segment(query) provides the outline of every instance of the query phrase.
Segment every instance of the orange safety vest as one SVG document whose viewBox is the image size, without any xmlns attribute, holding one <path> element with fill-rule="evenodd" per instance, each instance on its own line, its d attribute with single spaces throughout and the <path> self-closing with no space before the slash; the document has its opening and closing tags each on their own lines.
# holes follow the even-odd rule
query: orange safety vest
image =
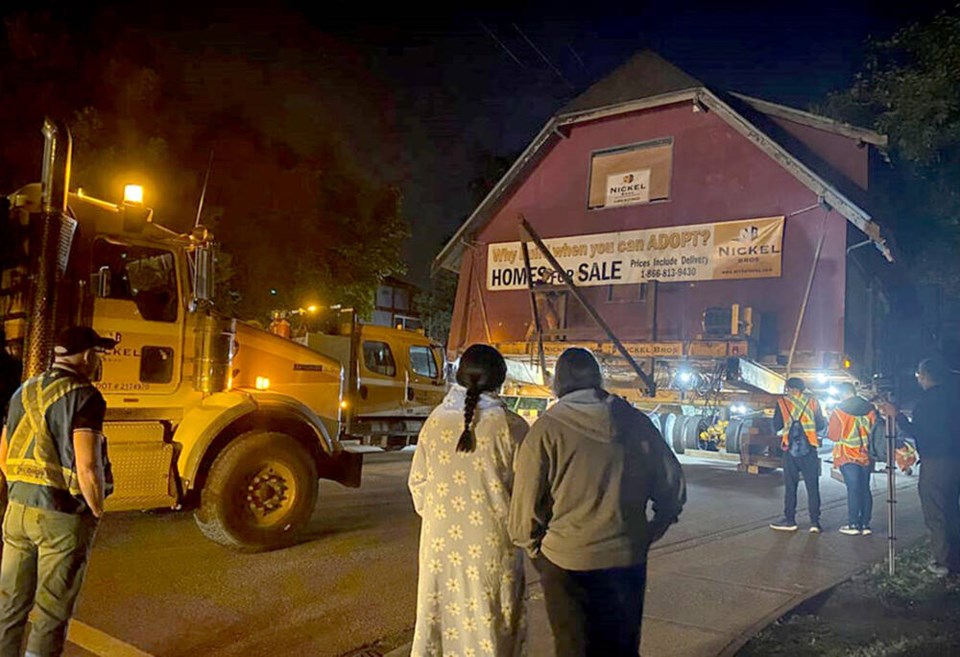
<svg viewBox="0 0 960 657">
<path fill-rule="evenodd" d="M 828 435 L 835 443 L 833 450 L 834 465 L 838 466 L 848 463 L 855 463 L 861 465 L 870 465 L 871 461 L 869 454 L 869 438 L 878 420 L 877 412 L 872 409 L 865 415 L 851 415 L 838 408 L 833 411 L 828 428 Z"/>
<path fill-rule="evenodd" d="M 819 407 L 816 399 L 804 394 L 799 396 L 784 395 L 778 401 L 784 425 L 784 431 L 782 437 L 781 446 L 784 451 L 789 450 L 789 431 L 793 420 L 799 420 L 809 443 L 814 447 L 820 447 L 816 429 L 816 413 Z"/>
</svg>

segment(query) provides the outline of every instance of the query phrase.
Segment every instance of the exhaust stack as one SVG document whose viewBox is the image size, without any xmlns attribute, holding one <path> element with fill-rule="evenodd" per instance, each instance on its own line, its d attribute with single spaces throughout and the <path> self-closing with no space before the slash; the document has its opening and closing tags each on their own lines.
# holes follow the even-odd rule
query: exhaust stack
<svg viewBox="0 0 960 657">
<path fill-rule="evenodd" d="M 69 239 L 72 235 L 72 229 L 65 245 L 61 247 L 63 218 L 66 212 L 71 164 L 72 139 L 68 128 L 61 122 L 53 122 L 49 118 L 44 121 L 42 131 L 45 140 L 41 179 L 41 213 L 31 218 L 30 276 L 32 292 L 28 306 L 29 319 L 24 358 L 24 377 L 36 376 L 51 364 L 57 317 L 57 291 L 61 270 L 58 266 L 58 260 L 62 260 L 64 270 L 69 252 Z"/>
</svg>

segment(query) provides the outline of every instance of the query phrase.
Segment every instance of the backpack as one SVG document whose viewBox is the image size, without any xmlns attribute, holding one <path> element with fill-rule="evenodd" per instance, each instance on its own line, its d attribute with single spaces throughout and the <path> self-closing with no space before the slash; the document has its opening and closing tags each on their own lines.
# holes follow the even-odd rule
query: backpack
<svg viewBox="0 0 960 657">
<path fill-rule="evenodd" d="M 792 413 L 790 418 L 791 422 L 788 431 L 788 436 L 789 452 L 791 456 L 798 457 L 803 457 L 807 455 L 812 451 L 812 447 L 807 439 L 801 420 L 803 413 L 806 409 L 809 399 L 800 410 L 799 417 L 794 417 Z"/>
</svg>

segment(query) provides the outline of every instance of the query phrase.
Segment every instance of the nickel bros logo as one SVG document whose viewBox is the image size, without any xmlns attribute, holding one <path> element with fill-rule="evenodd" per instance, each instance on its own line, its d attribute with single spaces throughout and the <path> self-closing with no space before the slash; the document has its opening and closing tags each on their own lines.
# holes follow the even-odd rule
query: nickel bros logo
<svg viewBox="0 0 960 657">
<path fill-rule="evenodd" d="M 667 282 L 773 277 L 781 275 L 783 216 L 746 220 L 545 239 L 545 244 L 576 285 L 585 286 L 639 283 L 652 280 Z M 487 263 L 487 289 L 494 291 L 522 289 L 528 287 L 528 275 L 535 284 L 561 285 L 562 279 L 535 246 L 530 247 L 530 270 L 524 267 L 519 242 L 489 244 Z"/>
</svg>

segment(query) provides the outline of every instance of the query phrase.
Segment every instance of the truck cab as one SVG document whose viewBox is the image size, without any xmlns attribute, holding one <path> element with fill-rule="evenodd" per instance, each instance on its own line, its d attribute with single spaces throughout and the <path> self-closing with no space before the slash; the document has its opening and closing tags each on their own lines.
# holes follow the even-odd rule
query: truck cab
<svg viewBox="0 0 960 657">
<path fill-rule="evenodd" d="M 53 331 L 69 324 L 85 324 L 118 341 L 114 351 L 103 355 L 102 374 L 94 382 L 108 402 L 104 430 L 115 479 L 115 492 L 107 501 L 107 511 L 192 507 L 200 530 L 215 542 L 247 552 L 289 545 L 314 514 L 321 477 L 359 487 L 362 456 L 345 449 L 340 442 L 344 371 L 338 360 L 220 314 L 213 303 L 217 243 L 203 227 L 182 235 L 159 225 L 137 191 L 115 204 L 69 189 L 69 132 L 48 122 L 43 182 L 26 186 L 5 197 L 0 216 L 0 242 L 4 242 L 0 313 L 9 343 L 24 354 L 25 376 L 37 375 L 51 364 Z"/>
<path fill-rule="evenodd" d="M 336 310 L 339 315 L 333 331 L 308 332 L 300 341 L 315 350 L 337 359 L 343 367 L 347 378 L 342 406 L 342 418 L 345 435 L 365 443 L 390 448 L 402 447 L 414 442 L 427 416 L 441 402 L 446 391 L 444 350 L 419 331 L 373 325 L 358 322 L 352 310 Z"/>
</svg>

